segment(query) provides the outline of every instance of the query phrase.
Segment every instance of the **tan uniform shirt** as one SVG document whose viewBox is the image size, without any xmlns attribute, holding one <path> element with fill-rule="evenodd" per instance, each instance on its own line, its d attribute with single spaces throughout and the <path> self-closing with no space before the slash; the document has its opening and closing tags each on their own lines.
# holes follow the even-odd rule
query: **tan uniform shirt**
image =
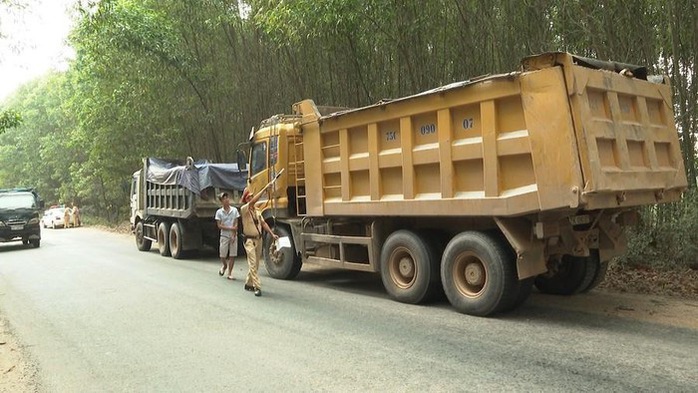
<svg viewBox="0 0 698 393">
<path fill-rule="evenodd" d="M 261 224 L 262 217 L 260 212 L 256 209 L 253 210 L 249 209 L 249 204 L 246 204 L 241 207 L 241 216 L 243 228 L 243 233 L 245 237 L 256 238 L 260 238 L 263 230 Z M 253 217 L 258 221 L 255 224 Z"/>
</svg>

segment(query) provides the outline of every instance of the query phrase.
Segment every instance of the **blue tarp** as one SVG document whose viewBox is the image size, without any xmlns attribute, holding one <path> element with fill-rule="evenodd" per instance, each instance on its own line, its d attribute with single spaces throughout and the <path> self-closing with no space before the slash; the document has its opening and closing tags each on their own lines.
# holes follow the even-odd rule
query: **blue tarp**
<svg viewBox="0 0 698 393">
<path fill-rule="evenodd" d="M 201 195 L 201 191 L 211 187 L 241 191 L 245 188 L 247 176 L 247 170 L 239 170 L 236 163 L 211 163 L 206 160 L 201 160 L 194 162 L 190 161 L 188 166 L 187 161 L 175 160 L 167 160 L 156 158 L 148 158 L 146 181 L 163 185 L 177 185 L 182 186 L 197 194 Z"/>
</svg>

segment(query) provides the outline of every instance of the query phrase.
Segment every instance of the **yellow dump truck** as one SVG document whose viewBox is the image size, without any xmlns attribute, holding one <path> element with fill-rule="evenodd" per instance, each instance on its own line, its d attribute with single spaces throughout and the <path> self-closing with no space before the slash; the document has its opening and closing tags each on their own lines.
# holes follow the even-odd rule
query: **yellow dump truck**
<svg viewBox="0 0 698 393">
<path fill-rule="evenodd" d="M 513 309 L 526 300 L 534 284 L 541 292 L 566 295 L 588 291 L 602 281 L 609 260 L 626 249 L 625 227 L 637 220 L 636 207 L 679 200 L 687 184 L 672 108 L 671 88 L 665 76 L 648 76 L 644 67 L 584 58 L 564 53 L 549 53 L 523 59 L 520 71 L 478 78 L 357 109 L 327 111 L 308 99 L 293 105 L 293 114 L 272 116 L 251 133 L 248 185 L 256 192 L 283 170 L 261 203 L 264 215 L 280 236 L 290 237 L 291 247 L 280 248 L 266 240 L 265 265 L 272 278 L 293 279 L 305 263 L 379 273 L 390 297 L 405 303 L 422 303 L 443 295 L 462 313 L 483 316 Z"/>
</svg>

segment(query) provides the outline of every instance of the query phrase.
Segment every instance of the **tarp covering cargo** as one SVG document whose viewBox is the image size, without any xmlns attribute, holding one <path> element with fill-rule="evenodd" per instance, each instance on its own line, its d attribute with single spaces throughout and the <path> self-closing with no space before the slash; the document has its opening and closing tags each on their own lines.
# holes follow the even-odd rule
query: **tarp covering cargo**
<svg viewBox="0 0 698 393">
<path fill-rule="evenodd" d="M 178 160 L 166 160 L 155 158 L 148 158 L 146 178 L 148 182 L 163 185 L 178 185 L 184 187 L 200 196 L 202 190 L 212 187 L 227 189 L 232 189 L 242 191 L 246 184 L 247 170 L 239 170 L 237 164 L 233 163 L 211 163 L 206 160 L 199 160 L 195 162 L 191 159 L 189 162 Z"/>
</svg>

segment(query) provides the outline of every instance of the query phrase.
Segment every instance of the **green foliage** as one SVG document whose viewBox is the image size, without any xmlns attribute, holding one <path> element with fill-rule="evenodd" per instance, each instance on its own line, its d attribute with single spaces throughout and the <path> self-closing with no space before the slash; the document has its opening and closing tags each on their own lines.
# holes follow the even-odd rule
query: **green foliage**
<svg viewBox="0 0 698 393">
<path fill-rule="evenodd" d="M 681 204 L 655 206 L 643 210 L 644 224 L 631 234 L 630 253 L 622 262 L 636 264 L 646 260 L 663 260 L 666 264 L 689 263 L 696 250 L 696 149 L 698 126 L 698 28 L 698 4 L 693 0 L 637 0 L 630 4 L 621 1 L 499 0 L 485 1 L 463 0 L 178 0 L 105 0 L 85 3 L 70 39 L 77 55 L 68 72 L 50 75 L 26 85 L 4 106 L 22 114 L 22 124 L 15 123 L 0 136 L 0 186 L 35 185 L 49 203 L 78 202 L 86 216 L 117 222 L 128 214 L 128 182 L 144 156 L 207 158 L 216 161 L 234 161 L 236 145 L 246 140 L 250 128 L 274 113 L 288 112 L 292 103 L 311 97 L 320 105 L 357 107 L 489 73 L 507 72 L 518 68 L 520 59 L 535 53 L 557 50 L 649 66 L 653 72 L 669 75 L 673 84 L 676 121 L 692 190 Z"/>
<path fill-rule="evenodd" d="M 619 263 L 631 266 L 645 266 L 652 265 L 658 267 L 693 266 L 698 265 L 698 191 L 694 188 L 687 192 L 682 201 L 660 208 L 654 206 L 643 210 L 641 224 L 629 233 L 628 253 L 619 259 Z"/>
<path fill-rule="evenodd" d="M 0 135 L 4 132 L 9 129 L 17 127 L 22 123 L 22 118 L 20 114 L 12 110 L 8 110 L 0 112 Z"/>
</svg>

